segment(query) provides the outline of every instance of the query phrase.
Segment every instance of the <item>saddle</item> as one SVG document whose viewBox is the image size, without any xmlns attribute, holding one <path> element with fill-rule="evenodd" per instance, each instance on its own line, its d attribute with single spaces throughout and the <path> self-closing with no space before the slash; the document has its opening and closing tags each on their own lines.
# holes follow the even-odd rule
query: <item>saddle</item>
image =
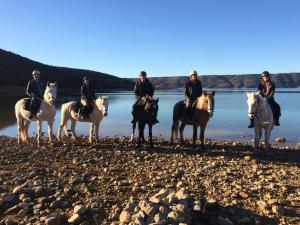
<svg viewBox="0 0 300 225">
<path fill-rule="evenodd" d="M 94 106 L 93 104 L 89 103 L 88 102 L 84 100 L 79 100 L 81 101 L 77 101 L 75 105 L 74 105 L 72 110 L 76 113 L 79 114 L 77 113 L 82 113 L 86 116 L 90 115 L 93 112 Z"/>
<path fill-rule="evenodd" d="M 24 110 L 29 111 L 32 113 L 35 113 L 39 111 L 41 104 L 41 100 L 37 99 L 35 99 L 32 106 L 31 105 L 31 99 L 29 98 L 24 98 L 25 103 L 24 108 Z"/>
</svg>

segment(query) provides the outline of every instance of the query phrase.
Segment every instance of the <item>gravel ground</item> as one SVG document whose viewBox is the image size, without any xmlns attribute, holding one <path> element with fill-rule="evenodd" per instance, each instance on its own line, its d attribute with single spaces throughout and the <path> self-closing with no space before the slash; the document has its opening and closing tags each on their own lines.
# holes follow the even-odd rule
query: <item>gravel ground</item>
<svg viewBox="0 0 300 225">
<path fill-rule="evenodd" d="M 36 141 L 31 138 L 30 145 L 18 145 L 15 138 L 0 136 L 0 224 L 119 224 L 218 224 L 222 225 L 241 224 L 300 224 L 300 149 L 282 149 L 275 147 L 269 151 L 261 150 L 254 152 L 251 146 L 235 142 L 217 142 L 209 141 L 205 153 L 192 148 L 189 141 L 184 147 L 177 144 L 171 145 L 169 141 L 155 137 L 155 148 L 151 149 L 146 145 L 141 149 L 135 148 L 135 143 L 131 143 L 128 137 L 102 138 L 99 143 L 88 144 L 86 137 L 75 143 L 68 139 L 61 143 L 56 142 L 50 147 L 45 140 L 41 147 L 36 147 Z M 146 209 L 148 202 L 160 214 L 162 219 Z M 145 220 L 138 222 L 133 220 L 133 213 L 139 214 Z M 186 204 L 187 210 L 181 219 L 176 217 Z"/>
</svg>

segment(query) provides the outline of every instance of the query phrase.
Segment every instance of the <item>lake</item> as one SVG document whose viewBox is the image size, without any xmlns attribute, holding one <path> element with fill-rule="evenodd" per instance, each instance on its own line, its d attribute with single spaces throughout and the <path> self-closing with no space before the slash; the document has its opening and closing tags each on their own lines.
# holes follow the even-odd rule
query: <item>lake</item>
<svg viewBox="0 0 300 225">
<path fill-rule="evenodd" d="M 215 110 L 214 115 L 210 120 L 206 129 L 205 138 L 216 140 L 232 140 L 245 142 L 253 139 L 254 134 L 254 130 L 246 128 L 248 124 L 247 107 L 245 89 L 217 89 L 215 97 Z M 110 103 L 108 112 L 108 116 L 103 119 L 100 126 L 100 136 L 129 136 L 131 132 L 131 107 L 134 101 L 134 97 L 132 92 L 123 92 L 99 93 L 96 95 L 108 95 Z M 282 110 L 282 115 L 280 120 L 281 126 L 274 128 L 271 138 L 272 142 L 276 137 L 285 137 L 288 144 L 294 144 L 300 142 L 300 118 L 299 113 L 300 89 L 277 89 L 276 100 L 281 106 Z M 172 112 L 174 104 L 178 101 L 183 99 L 183 90 L 169 90 L 167 91 L 156 91 L 154 98 L 159 98 L 159 106 L 158 119 L 160 123 L 155 125 L 153 129 L 153 135 L 169 138 L 172 122 Z M 0 135 L 16 136 L 17 132 L 16 120 L 14 113 L 14 105 L 17 100 L 15 97 L 1 97 L 0 102 L 1 106 L 0 123 Z M 66 97 L 59 97 L 57 103 L 57 112 L 54 125 L 54 132 L 56 135 L 60 119 L 60 107 L 62 103 L 75 99 L 79 99 L 79 94 L 73 94 Z M 89 123 L 77 123 L 77 131 L 78 135 L 88 135 Z M 187 125 L 184 135 L 188 138 L 192 138 L 192 127 Z M 31 137 L 36 129 L 36 124 L 32 123 L 30 128 Z M 47 123 L 43 122 L 43 131 L 47 132 Z"/>
</svg>

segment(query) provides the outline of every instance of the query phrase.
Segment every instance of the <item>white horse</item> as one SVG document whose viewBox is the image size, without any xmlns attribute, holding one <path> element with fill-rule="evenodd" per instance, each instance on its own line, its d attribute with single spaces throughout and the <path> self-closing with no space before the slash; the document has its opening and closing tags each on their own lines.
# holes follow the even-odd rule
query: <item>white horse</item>
<svg viewBox="0 0 300 225">
<path fill-rule="evenodd" d="M 248 115 L 250 119 L 254 119 L 255 138 L 255 142 L 254 144 L 255 150 L 257 150 L 259 146 L 260 141 L 262 134 L 262 129 L 266 130 L 265 131 L 265 142 L 266 150 L 268 150 L 270 146 L 269 145 L 269 141 L 272 129 L 273 129 L 274 125 L 273 114 L 271 109 L 266 99 L 262 97 L 259 93 L 260 92 L 250 92 L 252 93 L 247 93 L 247 97 L 248 97 L 247 101 L 248 107 Z"/>
<path fill-rule="evenodd" d="M 44 100 L 41 101 L 41 105 L 36 117 L 29 119 L 32 112 L 25 110 L 26 99 L 22 99 L 18 101 L 15 105 L 15 113 L 17 121 L 18 129 L 18 145 L 21 141 L 28 142 L 28 130 L 29 126 L 32 121 L 37 121 L 37 141 L 39 146 L 40 144 L 41 135 L 42 127 L 42 121 L 48 121 L 48 131 L 49 143 L 52 143 L 53 139 L 52 140 L 53 130 L 53 124 L 56 113 L 55 103 L 57 94 L 57 87 L 56 83 L 47 83 L 47 85 L 44 94 Z"/>
<path fill-rule="evenodd" d="M 76 101 L 73 101 L 63 104 L 61 108 L 61 122 L 58 130 L 58 134 L 57 137 L 60 142 L 61 138 L 61 131 L 63 127 L 65 131 L 65 134 L 68 134 L 67 127 L 67 121 L 71 119 L 71 126 L 72 138 L 75 142 L 77 137 L 75 131 L 76 121 L 85 122 L 90 122 L 89 142 L 92 143 L 92 136 L 95 129 L 95 137 L 96 141 L 99 141 L 99 126 L 102 119 L 108 115 L 108 97 L 106 96 L 101 96 L 103 97 L 99 97 L 94 101 L 94 105 L 92 113 L 90 114 L 88 119 L 81 119 L 79 118 L 77 113 L 74 112 L 74 108 L 77 103 Z"/>
</svg>

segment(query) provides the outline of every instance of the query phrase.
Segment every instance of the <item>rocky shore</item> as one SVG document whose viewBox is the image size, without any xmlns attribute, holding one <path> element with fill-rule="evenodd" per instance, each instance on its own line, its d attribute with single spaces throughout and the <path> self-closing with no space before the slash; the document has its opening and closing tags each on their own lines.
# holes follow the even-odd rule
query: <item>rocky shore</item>
<svg viewBox="0 0 300 225">
<path fill-rule="evenodd" d="M 251 146 L 235 142 L 209 142 L 205 152 L 200 152 L 189 145 L 184 146 L 172 145 L 167 140 L 155 138 L 156 147 L 152 149 L 146 146 L 140 150 L 126 137 L 102 138 L 100 143 L 88 144 L 87 139 L 83 138 L 75 144 L 68 139 L 61 143 L 55 142 L 52 147 L 44 140 L 42 147 L 37 147 L 35 140 L 31 140 L 29 145 L 17 145 L 16 138 L 0 137 L 0 225 L 27 224 L 46 224 L 50 225 L 69 224 L 196 224 L 221 225 L 246 224 L 300 224 L 300 149 L 282 149 L 275 147 L 269 151 L 261 150 L 254 152 Z"/>
</svg>

